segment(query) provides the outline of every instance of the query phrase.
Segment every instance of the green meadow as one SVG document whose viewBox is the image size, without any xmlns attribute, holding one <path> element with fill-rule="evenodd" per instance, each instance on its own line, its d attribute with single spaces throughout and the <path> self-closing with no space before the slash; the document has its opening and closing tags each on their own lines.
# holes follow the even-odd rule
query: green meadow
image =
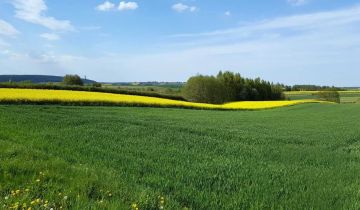
<svg viewBox="0 0 360 210">
<path fill-rule="evenodd" d="M 360 209 L 360 106 L 356 104 L 305 104 L 289 107 L 259 111 L 216 111 L 161 108 L 56 106 L 30 105 L 0 105 L 0 208 L 29 209 L 122 209 Z"/>
<path fill-rule="evenodd" d="M 339 91 L 340 97 L 340 102 L 343 103 L 360 103 L 360 91 L 358 90 L 352 90 L 354 91 L 348 90 L 350 91 Z M 304 91 L 300 93 L 294 92 L 285 92 L 285 95 L 288 99 L 293 100 L 312 99 L 316 99 L 318 98 L 317 94 L 312 91 Z"/>
</svg>

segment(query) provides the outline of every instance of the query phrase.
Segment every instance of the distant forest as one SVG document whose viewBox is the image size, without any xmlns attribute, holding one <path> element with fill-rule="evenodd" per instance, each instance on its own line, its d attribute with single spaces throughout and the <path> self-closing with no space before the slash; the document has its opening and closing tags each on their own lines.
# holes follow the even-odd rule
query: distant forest
<svg viewBox="0 0 360 210">
<path fill-rule="evenodd" d="M 284 86 L 284 89 L 287 91 L 314 91 L 329 90 L 340 91 L 345 89 L 343 88 L 332 86 L 326 86 L 308 85 L 295 85 L 293 86 Z"/>
<path fill-rule="evenodd" d="M 60 76 L 42 75 L 0 75 L 0 82 L 22 82 L 41 83 L 54 83 L 63 82 L 64 77 Z M 94 83 L 95 83 L 95 81 L 86 79 L 82 79 L 85 84 Z"/>
</svg>

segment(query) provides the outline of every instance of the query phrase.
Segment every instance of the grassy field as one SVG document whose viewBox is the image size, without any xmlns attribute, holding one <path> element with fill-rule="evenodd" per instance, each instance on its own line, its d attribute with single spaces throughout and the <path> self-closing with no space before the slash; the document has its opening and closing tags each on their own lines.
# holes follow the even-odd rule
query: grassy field
<svg viewBox="0 0 360 210">
<path fill-rule="evenodd" d="M 316 91 L 292 91 L 290 92 L 285 92 L 286 97 L 291 100 L 297 100 L 312 99 L 316 99 L 317 97 L 316 93 L 318 92 Z M 341 103 L 360 103 L 360 91 L 358 90 L 351 90 L 347 91 L 338 91 L 340 95 L 340 99 Z"/>
<path fill-rule="evenodd" d="M 360 209 L 360 106 L 355 104 L 305 104 L 284 108 L 251 112 L 241 111 L 218 111 L 150 108 L 45 106 L 19 105 L 0 105 L 0 208 L 30 206 L 41 209 L 139 209 L 356 209 Z"/>
<path fill-rule="evenodd" d="M 167 85 L 162 86 L 158 85 L 159 86 L 149 85 L 112 85 L 107 84 L 103 85 L 103 88 L 116 89 L 123 89 L 133 91 L 143 91 L 147 92 L 147 91 L 159 93 L 163 94 L 180 95 L 181 95 L 181 87 L 171 86 L 165 86 Z"/>
</svg>

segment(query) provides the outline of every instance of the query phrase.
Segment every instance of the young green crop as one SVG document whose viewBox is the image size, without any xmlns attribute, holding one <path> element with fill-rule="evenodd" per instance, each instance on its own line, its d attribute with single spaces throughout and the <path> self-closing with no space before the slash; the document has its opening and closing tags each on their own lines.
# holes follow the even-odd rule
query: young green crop
<svg viewBox="0 0 360 210">
<path fill-rule="evenodd" d="M 43 209 L 55 208 L 74 209 L 228 209 L 359 209 L 360 169 L 359 159 L 360 155 L 360 106 L 353 104 L 346 105 L 324 104 L 305 104 L 286 108 L 249 112 L 146 108 L 106 107 L 36 106 L 0 105 L 0 208 L 13 207 L 16 203 Z"/>
</svg>

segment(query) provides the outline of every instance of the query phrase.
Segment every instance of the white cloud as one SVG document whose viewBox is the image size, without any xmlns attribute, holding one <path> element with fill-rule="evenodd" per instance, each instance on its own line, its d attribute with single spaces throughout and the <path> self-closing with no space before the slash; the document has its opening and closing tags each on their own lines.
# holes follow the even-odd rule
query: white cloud
<svg viewBox="0 0 360 210">
<path fill-rule="evenodd" d="M 105 2 L 97 6 L 96 9 L 100 11 L 109 11 L 115 9 L 115 4 L 108 1 Z"/>
<path fill-rule="evenodd" d="M 191 6 L 181 3 L 176 3 L 178 4 L 174 4 L 172 7 L 173 10 L 180 13 L 183 12 L 188 11 L 193 12 L 197 11 L 197 7 L 193 6 Z"/>
<path fill-rule="evenodd" d="M 225 14 L 225 16 L 231 16 L 231 12 L 229 11 L 227 11 L 223 14 Z"/>
<path fill-rule="evenodd" d="M 45 0 L 12 0 L 13 4 L 16 10 L 16 17 L 31 23 L 40 25 L 55 31 L 70 31 L 74 30 L 74 27 L 72 26 L 70 21 L 66 20 L 57 20 L 56 18 L 48 16 L 44 13 L 48 9 L 44 1 Z"/>
<path fill-rule="evenodd" d="M 129 2 L 121 1 L 118 7 L 118 8 L 120 11 L 129 10 L 136 10 L 138 8 L 138 4 L 135 2 Z"/>
<path fill-rule="evenodd" d="M 301 6 L 307 3 L 307 0 L 287 0 L 288 3 L 294 6 Z"/>
<path fill-rule="evenodd" d="M 53 41 L 60 40 L 60 36 L 56 34 L 52 33 L 44 33 L 40 35 L 41 37 L 50 41 Z"/>
<path fill-rule="evenodd" d="M 321 12 L 299 15 L 280 17 L 272 19 L 249 23 L 241 25 L 240 27 L 220 30 L 207 32 L 190 34 L 182 34 L 172 35 L 175 37 L 194 37 L 211 36 L 249 34 L 259 31 L 268 30 L 266 31 L 275 30 L 286 29 L 299 31 L 300 30 L 318 29 L 324 27 L 328 27 L 329 25 L 336 26 L 352 23 L 360 21 L 360 6 L 355 6 L 355 7 L 344 9 L 332 11 Z"/>
<path fill-rule="evenodd" d="M 5 21 L 0 19 L 0 35 L 3 35 L 12 37 L 18 34 L 19 33 L 12 25 Z"/>
<path fill-rule="evenodd" d="M 131 54 L 127 52 L 110 55 L 110 54 L 97 54 L 92 57 L 82 57 L 53 54 L 41 54 L 28 57 L 18 57 L 11 59 L 0 59 L 0 66 L 8 72 L 17 73 L 58 74 L 62 75 L 71 70 L 79 71 L 74 73 L 85 75 L 99 81 L 185 81 L 188 77 L 198 73 L 205 74 L 214 74 L 221 69 L 227 69 L 238 72 L 247 77 L 260 77 L 271 81 L 289 84 L 302 83 L 310 83 L 324 85 L 351 86 L 358 85 L 360 76 L 359 66 L 360 42 L 360 6 L 345 9 L 274 18 L 266 20 L 250 22 L 239 27 L 198 34 L 191 34 L 174 38 L 165 46 L 151 52 Z M 192 45 L 186 45 L 189 41 Z"/>
</svg>

